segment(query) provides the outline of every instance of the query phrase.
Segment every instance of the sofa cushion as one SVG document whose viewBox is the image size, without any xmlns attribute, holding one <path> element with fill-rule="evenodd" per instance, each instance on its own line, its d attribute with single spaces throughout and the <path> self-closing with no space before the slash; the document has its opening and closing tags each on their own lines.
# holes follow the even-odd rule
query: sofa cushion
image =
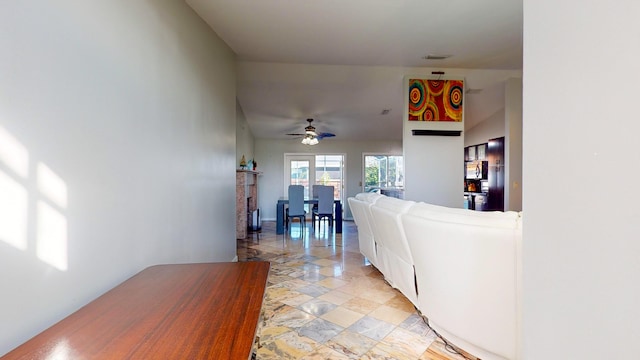
<svg viewBox="0 0 640 360">
<path fill-rule="evenodd" d="M 354 220 L 358 228 L 358 236 L 360 252 L 377 268 L 379 268 L 376 251 L 376 247 L 371 222 L 371 214 L 370 207 L 373 205 L 367 202 L 359 200 L 353 197 L 347 198 L 351 209 Z"/>
<path fill-rule="evenodd" d="M 444 207 L 425 203 L 417 203 L 408 210 L 407 214 L 436 221 L 487 227 L 494 227 L 510 229 L 517 229 L 521 227 L 520 221 L 521 217 L 521 213 L 512 211 L 502 212 L 498 211 L 494 212 L 484 212 L 465 209 L 460 209 Z"/>
<path fill-rule="evenodd" d="M 370 203 L 374 203 L 379 199 L 384 197 L 386 196 L 376 193 L 359 193 L 355 195 L 356 199 Z"/>
<path fill-rule="evenodd" d="M 407 212 L 415 203 L 414 201 L 404 200 L 399 199 L 393 197 L 383 196 L 375 202 L 375 207 L 384 209 L 399 214 Z"/>
</svg>

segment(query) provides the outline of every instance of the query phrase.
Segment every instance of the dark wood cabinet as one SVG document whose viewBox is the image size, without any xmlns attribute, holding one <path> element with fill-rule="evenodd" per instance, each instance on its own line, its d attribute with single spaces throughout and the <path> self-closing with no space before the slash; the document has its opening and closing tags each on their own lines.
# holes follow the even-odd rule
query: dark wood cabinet
<svg viewBox="0 0 640 360">
<path fill-rule="evenodd" d="M 504 137 L 489 140 L 488 143 L 479 144 L 465 147 L 464 151 L 465 161 L 465 192 L 469 193 L 471 197 L 480 197 L 484 200 L 481 206 L 474 205 L 473 201 L 469 207 L 471 209 L 487 211 L 504 211 L 504 182 L 505 184 L 504 149 L 505 145 Z M 482 176 L 477 178 L 468 176 L 469 172 L 467 168 L 470 164 L 475 167 L 478 163 L 482 163 Z"/>
<path fill-rule="evenodd" d="M 488 145 L 487 153 L 489 169 L 488 172 L 489 191 L 488 202 L 488 210 L 493 211 L 504 211 L 504 192 L 505 174 L 504 157 L 505 137 L 498 138 L 489 140 Z"/>
<path fill-rule="evenodd" d="M 465 162 L 470 161 L 483 160 L 487 160 L 487 143 L 477 144 L 479 145 L 468 146 L 464 148 L 464 158 Z"/>
</svg>

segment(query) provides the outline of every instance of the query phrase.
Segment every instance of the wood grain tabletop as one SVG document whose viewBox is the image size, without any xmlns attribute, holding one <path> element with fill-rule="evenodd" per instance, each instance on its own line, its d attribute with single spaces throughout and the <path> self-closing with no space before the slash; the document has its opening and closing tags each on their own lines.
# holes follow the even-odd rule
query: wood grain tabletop
<svg viewBox="0 0 640 360">
<path fill-rule="evenodd" d="M 222 263 L 159 265 L 147 268 L 2 357 L 2 360 L 19 359 L 55 359 L 60 360 L 75 359 L 249 359 L 261 310 L 270 264 L 266 262 L 242 262 L 238 263 Z"/>
</svg>

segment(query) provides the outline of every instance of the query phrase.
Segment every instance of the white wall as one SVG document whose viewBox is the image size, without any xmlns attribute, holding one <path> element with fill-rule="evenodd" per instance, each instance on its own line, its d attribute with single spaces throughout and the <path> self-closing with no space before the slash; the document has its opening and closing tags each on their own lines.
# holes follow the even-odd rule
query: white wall
<svg viewBox="0 0 640 360">
<path fill-rule="evenodd" d="M 242 157 L 244 155 L 247 162 L 254 158 L 254 148 L 255 138 L 247 122 L 244 112 L 238 102 L 236 100 L 236 166 L 238 168 Z"/>
<path fill-rule="evenodd" d="M 299 139 L 286 140 L 256 139 L 255 146 L 256 158 L 258 162 L 258 170 L 263 172 L 259 179 L 259 205 L 261 209 L 262 220 L 276 220 L 276 205 L 278 198 L 284 196 L 284 153 L 322 154 L 346 154 L 345 166 L 346 166 L 345 199 L 362 191 L 362 154 L 369 153 L 402 154 L 402 144 L 398 141 L 341 141 L 334 138 L 321 141 L 318 145 L 312 146 L 301 145 Z M 343 203 L 346 219 L 352 218 L 347 203 Z"/>
<path fill-rule="evenodd" d="M 163 263 L 230 261 L 235 257 L 235 176 L 235 75 L 234 54 L 184 2 L 115 0 L 95 2 L 65 0 L 53 2 L 26 0 L 0 2 L 0 195 L 0 262 L 3 274 L 0 278 L 0 355 L 8 351 L 148 265 Z"/>
<path fill-rule="evenodd" d="M 505 87 L 505 130 L 506 134 L 505 139 L 505 181 L 504 204 L 505 210 L 518 211 L 522 211 L 522 108 L 522 78 L 512 78 L 507 80 Z"/>
<path fill-rule="evenodd" d="M 489 142 L 488 140 L 505 136 L 505 109 L 501 108 L 496 112 L 473 127 L 464 132 L 464 146 L 470 146 Z"/>
<path fill-rule="evenodd" d="M 463 204 L 463 182 L 464 178 L 463 169 L 464 156 L 463 135 L 453 137 L 443 136 L 411 136 L 410 124 L 406 125 L 403 142 L 405 167 L 405 200 L 422 201 L 437 205 L 461 208 Z"/>
<path fill-rule="evenodd" d="M 623 359 L 636 357 L 640 350 L 640 284 L 637 279 L 640 272 L 640 211 L 634 194 L 640 174 L 638 163 L 638 138 L 640 123 L 633 105 L 637 103 L 640 74 L 637 70 L 637 60 L 640 55 L 640 23 L 636 20 L 640 12 L 640 3 L 633 1 L 606 2 L 571 0 L 524 0 L 523 152 L 523 177 L 526 182 L 523 194 L 523 267 L 524 359 Z"/>
</svg>

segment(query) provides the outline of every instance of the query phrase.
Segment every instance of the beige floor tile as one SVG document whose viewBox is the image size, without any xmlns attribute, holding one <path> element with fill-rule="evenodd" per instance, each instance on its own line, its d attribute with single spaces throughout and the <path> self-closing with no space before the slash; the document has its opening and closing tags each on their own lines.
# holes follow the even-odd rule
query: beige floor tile
<svg viewBox="0 0 640 360">
<path fill-rule="evenodd" d="M 377 319 L 385 321 L 393 324 L 397 326 L 409 317 L 412 314 L 386 305 L 382 305 L 371 312 L 368 315 Z"/>
<path fill-rule="evenodd" d="M 284 287 L 290 289 L 295 289 L 307 286 L 311 283 L 299 279 L 295 279 L 289 278 L 289 280 L 278 284 L 274 285 L 274 287 Z"/>
<path fill-rule="evenodd" d="M 314 298 L 310 296 L 305 294 L 300 294 L 294 297 L 286 298 L 279 301 L 283 303 L 293 307 L 296 307 Z"/>
<path fill-rule="evenodd" d="M 271 318 L 266 320 L 269 326 L 283 326 L 291 328 L 298 328 L 311 321 L 316 317 L 303 311 L 287 306 L 283 310 L 277 313 Z"/>
<path fill-rule="evenodd" d="M 258 332 L 258 343 L 262 348 L 262 344 L 274 341 L 278 337 L 288 332 L 293 331 L 289 328 L 285 327 L 278 327 L 272 326 L 270 327 L 262 327 Z"/>
<path fill-rule="evenodd" d="M 325 360 L 329 359 L 334 360 L 347 360 L 351 358 L 326 346 L 322 345 L 315 349 L 315 351 L 309 354 L 302 357 L 301 360 Z"/>
<path fill-rule="evenodd" d="M 386 351 L 387 353 L 400 356 L 401 355 L 407 356 L 408 358 L 415 359 L 419 358 L 427 349 L 435 339 L 435 335 L 430 337 L 422 337 L 406 330 L 400 328 L 396 328 L 378 344 L 379 348 Z"/>
<path fill-rule="evenodd" d="M 317 284 L 326 287 L 330 289 L 334 289 L 342 287 L 348 284 L 349 284 L 349 282 L 332 277 L 329 277 L 315 283 Z"/>
<path fill-rule="evenodd" d="M 338 262 L 336 261 L 331 260 L 327 259 L 320 259 L 313 262 L 313 263 L 324 267 L 325 266 L 333 266 L 338 264 Z"/>
<path fill-rule="evenodd" d="M 388 301 L 383 305 L 385 305 L 404 311 L 411 313 L 415 312 L 416 310 L 414 305 L 404 296 L 400 294 L 397 294 L 396 296 Z"/>
<path fill-rule="evenodd" d="M 341 305 L 354 297 L 354 295 L 350 294 L 338 290 L 334 290 L 329 292 L 318 297 L 318 299 L 324 300 L 332 303 L 337 305 Z"/>
<path fill-rule="evenodd" d="M 324 267 L 320 269 L 319 273 L 325 276 L 333 277 L 340 276 L 342 273 L 342 268 L 338 265 L 334 266 L 330 266 Z"/>
<path fill-rule="evenodd" d="M 342 307 L 338 307 L 321 316 L 321 318 L 343 327 L 346 328 L 350 326 L 364 316 L 364 314 Z"/>
<path fill-rule="evenodd" d="M 384 291 L 375 289 L 369 289 L 363 291 L 359 296 L 364 297 L 362 298 L 370 299 L 380 304 L 384 304 L 391 299 L 396 296 L 394 289 L 388 289 Z"/>
<path fill-rule="evenodd" d="M 352 359 L 358 359 L 360 356 L 368 351 L 378 343 L 376 341 L 365 336 L 346 330 L 345 330 L 326 343 L 327 346 L 342 354 L 347 356 Z"/>
<path fill-rule="evenodd" d="M 297 335 L 294 331 L 288 332 L 276 338 L 274 342 L 265 343 L 261 349 L 267 349 L 271 352 L 280 356 L 284 359 L 299 359 L 312 352 L 320 345 L 313 340 Z M 258 359 L 262 359 L 260 356 Z"/>
<path fill-rule="evenodd" d="M 358 312 L 362 314 L 367 314 L 381 306 L 381 304 L 377 302 L 360 297 L 356 297 L 351 299 L 341 306 L 350 310 Z"/>
</svg>

